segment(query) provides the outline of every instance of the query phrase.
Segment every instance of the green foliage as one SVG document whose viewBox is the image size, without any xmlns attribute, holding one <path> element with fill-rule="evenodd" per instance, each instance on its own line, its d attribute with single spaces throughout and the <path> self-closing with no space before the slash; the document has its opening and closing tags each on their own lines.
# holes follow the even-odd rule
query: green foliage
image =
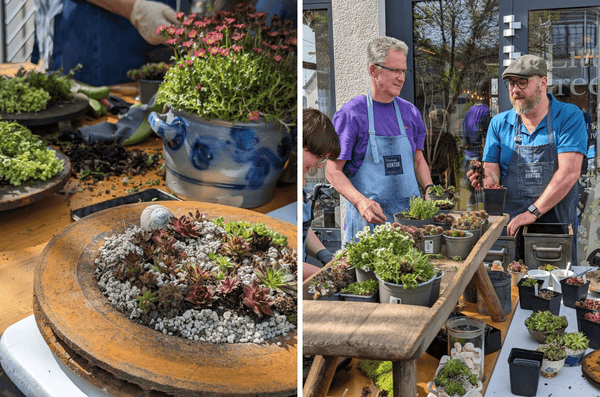
<svg viewBox="0 0 600 397">
<path fill-rule="evenodd" d="M 559 345 L 564 346 L 572 350 L 586 350 L 589 346 L 589 340 L 587 336 L 581 332 L 572 332 L 574 333 L 556 334 L 552 334 L 547 337 L 546 343 L 553 343 Z"/>
<path fill-rule="evenodd" d="M 409 211 L 403 211 L 404 216 L 411 219 L 416 219 L 421 220 L 434 218 L 438 211 L 438 208 L 435 204 L 435 202 L 429 201 L 425 201 L 423 198 L 415 196 L 415 197 L 410 198 L 410 204 Z"/>
<path fill-rule="evenodd" d="M 46 180 L 53 177 L 59 172 L 63 170 L 63 161 L 58 159 L 54 151 L 51 150 L 25 127 L 15 122 L 0 121 L 0 179 L 4 179 L 13 185 L 18 186 L 24 181 L 30 179 L 35 179 Z"/>
<path fill-rule="evenodd" d="M 133 80 L 149 80 L 158 81 L 163 80 L 166 73 L 172 66 L 163 62 L 159 63 L 148 63 L 144 65 L 138 69 L 132 69 L 127 71 L 127 77 Z"/>
<path fill-rule="evenodd" d="M 538 280 L 534 278 L 529 278 L 525 277 L 521 279 L 521 286 L 530 287 L 534 287 L 537 283 L 538 285 Z"/>
<path fill-rule="evenodd" d="M 527 328 L 540 332 L 553 332 L 557 330 L 567 326 L 568 322 L 566 316 L 555 316 L 548 310 L 545 311 L 538 311 L 533 313 L 526 319 L 525 324 Z"/>
<path fill-rule="evenodd" d="M 374 292 L 378 290 L 378 280 L 374 279 L 370 279 L 362 282 L 355 282 L 349 285 L 348 287 L 341 290 L 342 293 L 350 293 L 356 295 L 370 295 L 374 293 Z"/>
<path fill-rule="evenodd" d="M 155 303 L 159 300 L 157 292 L 152 292 L 144 286 L 142 290 L 142 295 L 135 298 L 138 300 L 139 308 L 146 313 L 156 307 Z"/>
<path fill-rule="evenodd" d="M 544 354 L 544 358 L 550 361 L 559 361 L 565 359 L 567 355 L 566 351 L 564 346 L 561 346 L 557 344 L 552 343 L 548 343 L 538 347 L 538 351 L 543 352 Z"/>
<path fill-rule="evenodd" d="M 461 256 L 453 256 L 452 259 L 453 261 L 457 261 L 457 262 L 462 260 Z"/>
<path fill-rule="evenodd" d="M 410 288 L 414 289 L 419 284 L 427 281 L 434 277 L 435 273 L 432 265 L 429 261 L 427 255 L 411 246 L 403 255 L 396 254 L 389 248 L 382 248 L 377 250 L 375 262 L 375 271 L 382 280 L 396 284 L 402 284 L 404 289 Z"/>
<path fill-rule="evenodd" d="M 161 26 L 159 32 L 170 39 L 166 42 L 175 50 L 175 65 L 167 73 L 157 95 L 157 103 L 195 113 L 208 120 L 216 118 L 232 122 L 256 120 L 261 116 L 268 122 L 279 122 L 288 127 L 295 125 L 297 102 L 296 32 L 292 27 L 294 22 L 272 17 L 270 27 L 266 21 L 266 13 L 256 13 L 253 7 L 246 8 L 241 4 L 229 15 L 218 12 L 214 16 L 202 18 L 199 14 L 189 16 L 189 24 L 183 23 L 185 41 L 181 42 L 176 30 Z M 201 27 L 193 23 L 205 24 L 210 21 L 217 21 Z"/>
</svg>

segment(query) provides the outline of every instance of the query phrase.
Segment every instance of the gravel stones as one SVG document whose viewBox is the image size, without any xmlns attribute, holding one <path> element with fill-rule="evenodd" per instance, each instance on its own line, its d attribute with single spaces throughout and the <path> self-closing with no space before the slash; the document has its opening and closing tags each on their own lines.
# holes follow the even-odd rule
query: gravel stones
<svg viewBox="0 0 600 397">
<path fill-rule="evenodd" d="M 106 237 L 95 261 L 95 276 L 102 292 L 115 307 L 130 319 L 146 325 L 163 334 L 177 336 L 192 340 L 213 343 L 249 343 L 262 344 L 287 335 L 295 330 L 296 326 L 288 320 L 287 316 L 274 310 L 274 315 L 261 318 L 233 312 L 215 304 L 211 308 L 199 309 L 187 307 L 183 309 L 157 309 L 146 312 L 140 309 L 138 298 L 145 292 L 128 281 L 120 281 L 115 275 L 124 258 L 132 251 L 142 254 L 142 248 L 130 242 L 142 229 L 138 226 L 130 226 L 121 234 Z M 208 256 L 213 255 L 219 250 L 224 231 L 212 222 L 204 220 L 195 224 L 202 230 L 200 238 L 189 238 L 176 243 L 176 247 L 187 254 L 187 261 L 207 271 L 211 271 L 218 266 Z M 282 257 L 292 250 L 286 247 L 284 253 L 272 246 L 262 257 L 254 256 L 244 259 L 235 274 L 239 277 L 241 284 L 249 286 L 258 278 L 253 269 L 256 264 L 269 265 L 282 262 Z M 147 272 L 156 275 L 156 286 L 170 283 L 184 290 L 185 271 L 174 275 L 155 271 L 151 262 L 146 262 L 143 267 Z M 271 289 L 269 294 L 274 297 L 284 292 Z"/>
</svg>

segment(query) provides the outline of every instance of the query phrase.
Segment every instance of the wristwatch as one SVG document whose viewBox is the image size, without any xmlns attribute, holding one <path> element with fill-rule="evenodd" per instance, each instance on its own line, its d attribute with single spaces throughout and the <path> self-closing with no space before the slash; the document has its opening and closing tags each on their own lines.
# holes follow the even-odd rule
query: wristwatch
<svg viewBox="0 0 600 397">
<path fill-rule="evenodd" d="M 537 208 L 534 204 L 533 204 L 528 207 L 528 211 L 534 215 L 538 218 L 542 215 L 541 214 Z"/>
</svg>

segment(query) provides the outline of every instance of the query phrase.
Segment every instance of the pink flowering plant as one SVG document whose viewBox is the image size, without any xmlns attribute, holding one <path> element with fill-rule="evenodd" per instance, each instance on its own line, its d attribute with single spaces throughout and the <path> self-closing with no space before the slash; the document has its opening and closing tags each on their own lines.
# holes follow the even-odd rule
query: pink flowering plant
<svg viewBox="0 0 600 397">
<path fill-rule="evenodd" d="M 166 75 L 157 96 L 157 102 L 178 110 L 196 113 L 207 120 L 216 119 L 233 122 L 258 122 L 261 117 L 268 123 L 279 122 L 289 128 L 296 125 L 297 93 L 297 40 L 292 21 L 273 16 L 269 26 L 266 13 L 258 12 L 252 6 L 238 5 L 233 12 L 221 11 L 212 16 L 202 17 L 196 13 L 186 16 L 182 13 L 175 14 L 182 25 L 159 26 L 156 32 L 168 38 L 167 44 L 174 49 L 174 65 Z"/>
</svg>

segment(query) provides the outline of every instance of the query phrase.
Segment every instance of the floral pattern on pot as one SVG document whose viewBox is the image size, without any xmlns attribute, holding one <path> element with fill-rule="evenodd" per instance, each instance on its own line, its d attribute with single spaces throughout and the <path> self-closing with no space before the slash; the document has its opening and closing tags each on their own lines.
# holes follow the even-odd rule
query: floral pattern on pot
<svg viewBox="0 0 600 397">
<path fill-rule="evenodd" d="M 255 123 L 233 123 L 216 120 L 207 121 L 195 115 L 171 110 L 164 121 L 162 115 L 152 112 L 148 119 L 153 130 L 165 140 L 164 149 L 167 187 L 177 195 L 200 201 L 204 201 L 247 208 L 255 207 L 268 203 L 272 198 L 276 183 L 290 154 L 293 143 L 291 136 L 283 126 L 277 124 Z"/>
</svg>

